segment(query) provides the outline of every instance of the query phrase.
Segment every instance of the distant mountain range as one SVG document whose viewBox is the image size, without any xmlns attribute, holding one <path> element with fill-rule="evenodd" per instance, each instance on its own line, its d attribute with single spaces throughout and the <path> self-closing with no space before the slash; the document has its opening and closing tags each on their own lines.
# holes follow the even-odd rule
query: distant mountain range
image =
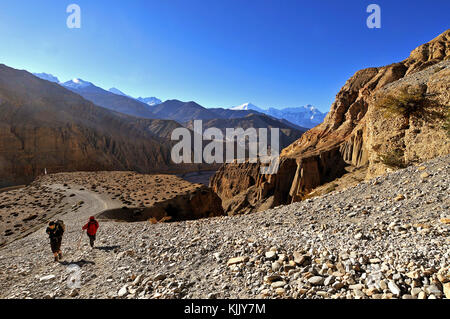
<svg viewBox="0 0 450 319">
<path fill-rule="evenodd" d="M 169 100 L 160 104 L 155 107 L 153 112 L 158 118 L 167 119 L 171 119 L 176 121 L 180 123 L 184 123 L 193 120 L 206 120 L 215 119 L 219 117 L 216 113 L 192 101 L 188 102 L 184 102 L 177 100 Z"/>
<path fill-rule="evenodd" d="M 231 110 L 236 111 L 247 111 L 251 110 L 271 116 L 279 119 L 283 119 L 305 128 L 312 128 L 322 123 L 324 120 L 327 114 L 319 111 L 318 109 L 311 105 L 304 106 L 300 107 L 279 109 L 275 108 L 264 109 L 257 106 L 251 103 L 247 103 L 243 104 L 229 109 Z"/>
<path fill-rule="evenodd" d="M 111 110 L 134 116 L 155 119 L 173 120 L 182 124 L 194 120 L 237 119 L 244 118 L 251 114 L 268 115 L 279 122 L 279 127 L 289 126 L 293 129 L 302 131 L 306 131 L 307 126 L 303 126 L 296 123 L 292 123 L 288 120 L 280 116 L 274 116 L 266 111 L 250 103 L 247 103 L 231 109 L 217 108 L 206 108 L 193 101 L 187 102 L 176 100 L 170 100 L 163 102 L 159 99 L 155 97 L 139 98 L 133 98 L 117 88 L 112 88 L 107 91 L 101 88 L 96 86 L 92 83 L 81 79 L 75 79 L 62 83 L 55 77 L 50 74 L 44 73 L 35 73 L 34 75 L 42 79 L 53 82 L 58 83 L 62 86 L 80 95 L 95 104 Z"/>
<path fill-rule="evenodd" d="M 60 82 L 58 78 L 50 74 L 44 73 L 34 73 L 34 75 L 40 78 L 51 82 L 58 83 Z"/>
<path fill-rule="evenodd" d="M 99 106 L 101 106 L 107 109 L 126 114 L 134 116 L 152 119 L 156 118 L 152 111 L 148 105 L 125 95 L 119 95 L 103 89 L 94 85 L 90 82 L 84 81 L 80 79 L 76 79 L 66 82 L 59 84 L 68 89 Z"/>
<path fill-rule="evenodd" d="M 273 108 L 269 108 L 265 113 L 274 117 L 282 119 L 286 119 L 298 125 L 303 127 L 312 128 L 322 123 L 326 117 L 327 113 L 321 113 L 318 109 L 311 105 L 306 106 L 280 109 Z"/>
<path fill-rule="evenodd" d="M 290 123 L 297 128 L 312 128 L 323 122 L 326 114 L 321 112 L 316 108 L 310 105 L 300 107 L 279 109 L 275 108 L 264 109 L 251 103 L 247 103 L 226 109 L 224 108 L 206 108 L 194 102 L 183 102 L 176 100 L 170 100 L 163 102 L 159 99 L 155 97 L 141 97 L 135 98 L 116 88 L 111 88 L 107 91 L 95 86 L 93 83 L 77 79 L 62 83 L 55 76 L 45 73 L 34 73 L 35 76 L 48 81 L 57 83 L 81 95 L 96 104 L 112 110 L 135 116 L 139 116 L 147 118 L 155 118 L 177 120 L 180 124 L 196 119 L 208 120 L 213 119 L 233 119 L 245 117 L 256 112 L 259 114 L 264 114 L 283 121 L 285 123 Z"/>
<path fill-rule="evenodd" d="M 163 102 L 159 99 L 155 97 L 149 97 L 145 98 L 139 97 L 137 100 L 146 104 L 150 106 L 155 106 L 162 103 Z"/>
<path fill-rule="evenodd" d="M 128 95 L 119 90 L 120 89 L 114 88 L 110 88 L 108 91 L 115 94 L 124 96 L 128 97 L 132 97 Z"/>
<path fill-rule="evenodd" d="M 231 110 L 238 111 L 252 111 L 250 110 L 256 111 L 262 113 L 265 111 L 262 108 L 258 107 L 255 105 L 251 103 L 246 103 L 244 104 L 230 108 Z"/>
<path fill-rule="evenodd" d="M 136 99 L 138 101 L 144 103 L 150 106 L 155 106 L 162 103 L 163 102 L 159 99 L 155 97 L 148 97 L 142 98 L 144 97 L 139 97 L 137 98 Z M 120 90 L 116 88 L 113 88 L 109 89 L 109 92 L 119 95 L 135 99 L 132 96 L 128 95 L 124 93 Z"/>
<path fill-rule="evenodd" d="M 241 118 L 225 119 L 222 118 L 202 121 L 203 130 L 210 128 L 217 128 L 221 130 L 224 136 L 226 136 L 226 128 L 242 128 L 245 130 L 249 128 L 280 128 L 280 145 L 281 149 L 285 148 L 300 138 L 307 129 L 293 126 L 292 123 L 281 121 L 264 114 L 255 112 Z M 194 128 L 194 121 L 185 122 L 185 127 L 192 129 Z M 268 136 L 269 142 L 271 137 L 271 132 L 269 129 Z"/>
<path fill-rule="evenodd" d="M 133 98 L 132 96 L 128 95 L 116 88 L 111 88 L 107 91 L 96 86 L 92 83 L 78 78 L 65 82 L 60 82 L 58 78 L 50 74 L 44 73 L 34 73 L 32 74 L 44 80 L 45 80 L 59 84 L 81 95 L 92 102 L 96 104 L 112 110 L 121 112 L 126 114 L 148 118 L 154 118 L 154 116 L 150 114 L 147 108 L 130 101 L 133 100 L 147 105 L 148 106 L 154 106 L 163 102 L 155 97 Z M 114 97 L 106 93 L 114 94 L 128 99 L 130 100 L 119 99 L 118 101 L 113 101 Z M 133 104 L 136 109 L 133 109 Z M 122 105 L 118 105 L 119 102 Z"/>
</svg>

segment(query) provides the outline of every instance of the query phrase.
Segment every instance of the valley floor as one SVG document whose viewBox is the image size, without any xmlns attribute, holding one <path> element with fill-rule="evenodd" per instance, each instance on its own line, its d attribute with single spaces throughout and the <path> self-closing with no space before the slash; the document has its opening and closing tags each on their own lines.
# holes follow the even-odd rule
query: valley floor
<svg viewBox="0 0 450 319">
<path fill-rule="evenodd" d="M 374 179 L 345 190 L 335 192 L 299 203 L 249 215 L 162 224 L 101 222 L 98 236 L 97 249 L 91 249 L 85 236 L 77 250 L 82 226 L 87 217 L 120 204 L 82 187 L 71 187 L 72 200 L 86 202 L 77 211 L 72 210 L 59 217 L 66 222 L 67 231 L 63 241 L 63 263 L 54 263 L 44 226 L 26 237 L 8 244 L 0 249 L 0 298 L 339 298 L 404 298 L 450 298 L 450 195 L 450 155 Z M 78 268 L 80 281 L 79 289 L 67 284 L 70 276 L 77 275 Z M 62 185 L 54 184 L 58 192 L 68 192 Z"/>
</svg>

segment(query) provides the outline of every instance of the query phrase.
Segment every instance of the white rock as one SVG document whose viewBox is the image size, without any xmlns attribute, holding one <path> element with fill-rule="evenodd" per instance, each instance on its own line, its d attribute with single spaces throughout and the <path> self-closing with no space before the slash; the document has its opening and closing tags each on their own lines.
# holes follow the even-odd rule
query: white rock
<svg viewBox="0 0 450 319">
<path fill-rule="evenodd" d="M 132 284 L 133 286 L 137 285 L 141 282 L 142 278 L 142 275 L 138 275 L 135 279 Z"/>
<path fill-rule="evenodd" d="M 310 284 L 315 285 L 321 285 L 323 284 L 325 279 L 323 277 L 319 276 L 314 276 L 310 278 L 309 277 L 308 281 Z"/>
<path fill-rule="evenodd" d="M 281 288 L 285 286 L 286 284 L 287 283 L 283 281 L 280 281 L 272 283 L 271 287 L 274 289 Z"/>
<path fill-rule="evenodd" d="M 401 290 L 400 289 L 396 284 L 395 282 L 391 281 L 389 281 L 388 286 L 389 289 L 393 295 L 398 296 L 401 294 Z"/>
<path fill-rule="evenodd" d="M 276 252 L 272 251 L 268 251 L 270 252 L 266 252 L 265 257 L 268 259 L 275 259 L 277 255 Z"/>
<path fill-rule="evenodd" d="M 128 293 L 128 285 L 129 284 L 125 285 L 119 290 L 118 295 L 119 297 L 123 297 L 127 295 Z"/>
<path fill-rule="evenodd" d="M 47 276 L 41 277 L 40 279 L 41 283 L 43 281 L 49 281 L 54 279 L 57 277 L 54 275 L 49 275 Z"/>
<path fill-rule="evenodd" d="M 361 233 L 357 233 L 354 237 L 355 240 L 360 240 L 363 236 L 363 234 Z"/>
<path fill-rule="evenodd" d="M 335 277 L 333 276 L 329 276 L 325 279 L 324 284 L 326 286 L 328 286 L 334 283 L 335 279 Z"/>
</svg>

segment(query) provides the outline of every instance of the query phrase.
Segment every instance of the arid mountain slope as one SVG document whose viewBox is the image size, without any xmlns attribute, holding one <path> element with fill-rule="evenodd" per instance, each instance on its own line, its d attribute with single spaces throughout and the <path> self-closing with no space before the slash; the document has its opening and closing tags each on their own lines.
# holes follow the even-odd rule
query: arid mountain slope
<svg viewBox="0 0 450 319">
<path fill-rule="evenodd" d="M 348 81 L 337 95 L 330 112 L 323 123 L 309 131 L 282 152 L 280 170 L 277 175 L 267 176 L 260 175 L 258 165 L 242 164 L 232 164 L 223 166 L 212 180 L 211 185 L 227 205 L 226 209 L 229 213 L 252 211 L 302 200 L 316 187 L 331 181 L 345 174 L 350 166 L 357 168 L 368 167 L 367 178 L 382 174 L 394 166 L 402 166 L 450 153 L 450 146 L 445 122 L 448 121 L 448 112 L 450 104 L 450 29 L 435 39 L 415 49 L 406 60 L 383 67 L 360 70 Z"/>
<path fill-rule="evenodd" d="M 99 106 L 101 106 L 110 110 L 133 116 L 152 119 L 157 118 L 152 112 L 152 107 L 142 102 L 127 96 L 115 94 L 89 83 L 89 85 L 83 86 L 69 86 L 66 84 L 61 84 L 68 89 L 80 95 L 87 100 Z"/>
<path fill-rule="evenodd" d="M 283 148 L 289 145 L 298 139 L 306 130 L 297 129 L 281 121 L 262 114 L 250 114 L 242 118 L 222 119 L 215 119 L 202 122 L 203 130 L 210 128 L 219 128 L 225 136 L 227 128 L 241 128 L 245 130 L 252 128 L 268 128 L 268 138 L 270 144 L 271 128 L 280 128 L 280 147 Z M 185 124 L 185 126 L 190 129 L 194 129 L 194 124 L 192 120 Z"/>
<path fill-rule="evenodd" d="M 184 102 L 176 100 L 168 100 L 154 107 L 153 111 L 154 117 L 162 119 L 169 119 L 174 120 L 180 123 L 184 123 L 193 120 L 210 120 L 218 117 L 214 112 L 209 110 L 194 102 Z"/>
<path fill-rule="evenodd" d="M 171 131 L 180 125 L 173 121 L 151 120 L 133 117 L 113 112 L 97 106 L 57 84 L 42 80 L 25 71 L 16 70 L 0 64 L 0 187 L 28 183 L 46 170 L 50 173 L 66 171 L 125 170 L 134 170 L 140 172 L 151 172 L 184 169 L 180 166 L 174 167 L 170 165 L 170 143 L 167 139 Z"/>
<path fill-rule="evenodd" d="M 210 108 L 209 110 L 217 114 L 217 118 L 226 119 L 232 119 L 243 118 L 249 115 L 253 114 L 264 115 L 264 114 L 254 110 L 235 110 L 223 108 Z"/>
</svg>

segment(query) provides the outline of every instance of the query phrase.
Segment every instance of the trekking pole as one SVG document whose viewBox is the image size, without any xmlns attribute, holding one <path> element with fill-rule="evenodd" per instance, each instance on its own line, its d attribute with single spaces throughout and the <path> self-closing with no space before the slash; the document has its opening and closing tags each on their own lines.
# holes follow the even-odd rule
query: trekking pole
<svg viewBox="0 0 450 319">
<path fill-rule="evenodd" d="M 78 241 L 77 250 L 77 252 L 80 248 L 82 237 L 84 233 L 83 229 L 80 235 L 80 237 Z"/>
</svg>

